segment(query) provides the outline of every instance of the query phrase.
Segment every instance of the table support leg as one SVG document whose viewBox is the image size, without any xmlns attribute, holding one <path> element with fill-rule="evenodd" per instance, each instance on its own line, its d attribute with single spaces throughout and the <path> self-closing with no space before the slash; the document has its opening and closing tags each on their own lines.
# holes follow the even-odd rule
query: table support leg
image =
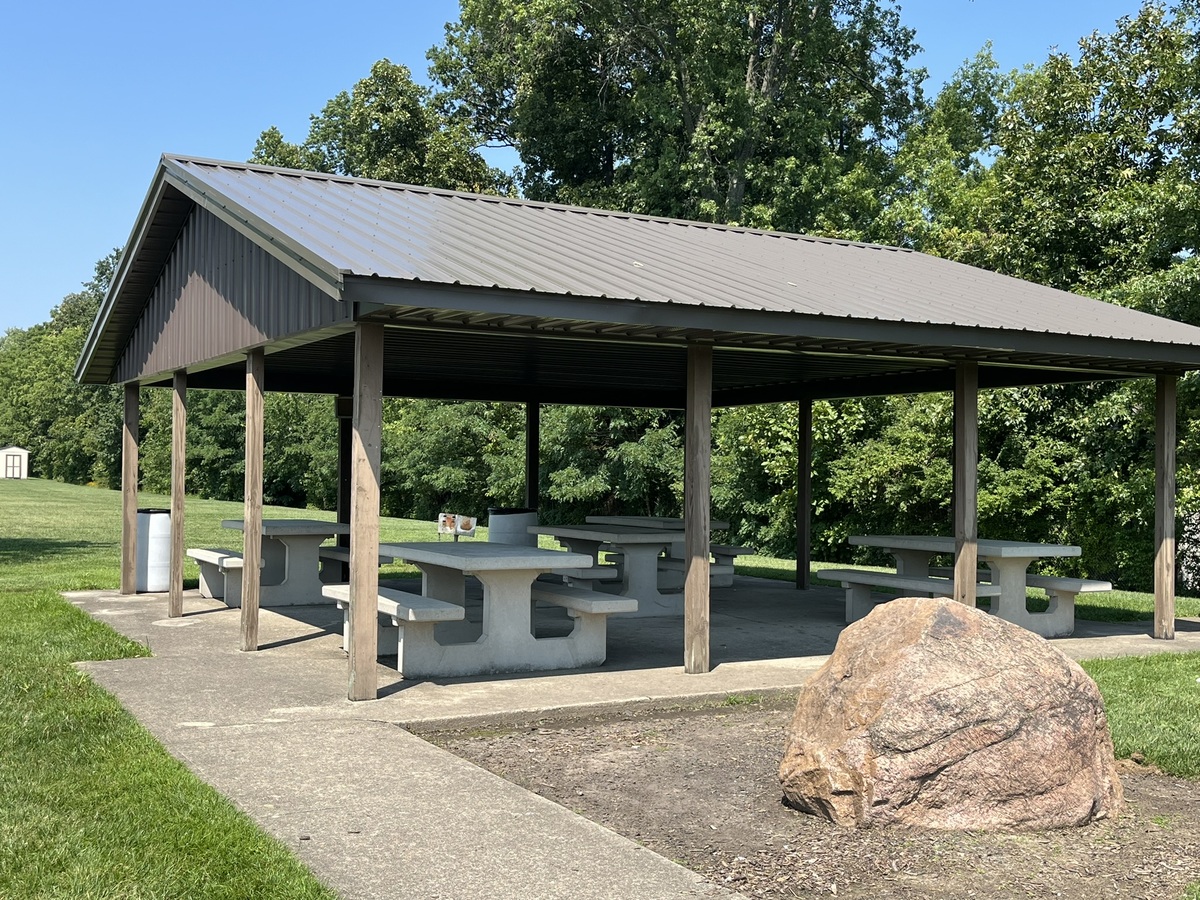
<svg viewBox="0 0 1200 900">
<path fill-rule="evenodd" d="M 684 594 L 663 594 L 659 591 L 658 556 L 668 544 L 629 544 L 619 548 L 624 555 L 624 577 L 620 594 L 638 599 L 638 611 L 632 614 L 640 617 L 653 616 L 677 616 L 683 614 Z"/>
<path fill-rule="evenodd" d="M 422 593 L 426 596 L 465 607 L 465 576 L 460 570 L 429 564 L 419 564 L 418 568 L 422 571 Z"/>
<path fill-rule="evenodd" d="M 896 563 L 897 574 L 905 576 L 929 577 L 929 567 L 930 555 L 929 551 L 913 550 L 892 550 Z"/>
</svg>

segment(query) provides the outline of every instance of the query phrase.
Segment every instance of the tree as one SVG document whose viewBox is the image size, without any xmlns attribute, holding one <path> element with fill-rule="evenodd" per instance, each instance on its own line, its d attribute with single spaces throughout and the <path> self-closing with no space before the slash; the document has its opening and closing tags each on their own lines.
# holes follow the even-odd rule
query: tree
<svg viewBox="0 0 1200 900">
<path fill-rule="evenodd" d="M 992 165 L 996 155 L 995 136 L 1002 100 L 1012 81 L 1000 74 L 988 45 L 972 60 L 963 65 L 944 86 L 933 103 L 922 109 L 901 143 L 895 158 L 895 177 L 882 199 L 883 210 L 869 233 L 872 240 L 891 245 L 906 247 L 972 264 L 996 268 L 990 256 L 996 224 L 991 220 L 998 188 Z"/>
<path fill-rule="evenodd" d="M 106 487 L 118 484 L 122 393 L 118 387 L 81 385 L 74 381 L 73 372 L 89 330 L 111 281 L 117 256 L 117 250 L 96 263 L 93 278 L 52 310 L 50 321 L 25 329 L 10 329 L 0 340 L 0 442 L 11 442 L 29 449 L 32 475 L 76 483 L 95 482 Z"/>
<path fill-rule="evenodd" d="M 447 27 L 446 43 L 430 52 L 432 76 L 443 86 L 442 104 L 448 115 L 465 117 L 487 140 L 516 147 L 523 161 L 522 187 L 528 196 L 649 213 L 776 228 L 857 234 L 877 212 L 875 188 L 887 179 L 890 152 L 919 102 L 920 72 L 907 67 L 916 46 L 892 5 L 868 0 L 757 0 L 751 3 L 600 0 L 539 0 L 465 0 L 460 22 Z"/>
<path fill-rule="evenodd" d="M 683 478 L 682 415 L 679 411 L 634 408 L 553 406 L 544 408 L 541 426 L 543 477 L 540 493 L 546 500 L 543 522 L 580 522 L 589 514 L 681 515 Z"/>
<path fill-rule="evenodd" d="M 273 126 L 260 134 L 251 162 L 435 187 L 491 193 L 510 193 L 512 184 L 506 175 L 487 165 L 476 149 L 477 141 L 462 121 L 443 118 L 431 103 L 429 90 L 413 82 L 409 68 L 383 59 L 373 65 L 369 76 L 356 83 L 350 92 L 343 91 L 329 101 L 320 114 L 311 116 L 309 135 L 302 144 L 292 144 Z"/>
</svg>

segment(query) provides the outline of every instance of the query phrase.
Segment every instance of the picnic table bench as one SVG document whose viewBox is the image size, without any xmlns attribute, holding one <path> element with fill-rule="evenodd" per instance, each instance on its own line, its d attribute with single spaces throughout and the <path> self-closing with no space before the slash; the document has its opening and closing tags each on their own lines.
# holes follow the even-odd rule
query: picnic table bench
<svg viewBox="0 0 1200 900">
<path fill-rule="evenodd" d="M 341 570 L 343 564 L 348 566 L 350 562 L 350 551 L 349 547 L 333 546 L 322 546 L 317 549 L 320 562 L 320 572 L 319 577 L 322 583 L 338 583 L 344 581 Z M 391 564 L 395 561 L 393 557 L 380 553 L 379 560 L 379 566 Z"/>
<path fill-rule="evenodd" d="M 378 615 L 378 655 L 397 655 L 397 670 L 404 674 L 406 665 L 414 670 L 419 669 L 426 658 L 440 652 L 441 648 L 433 635 L 436 623 L 463 620 L 466 611 L 459 605 L 395 589 L 380 587 L 376 601 Z M 338 609 L 343 610 L 343 649 L 348 651 L 350 596 L 350 586 L 346 584 L 329 584 L 322 588 L 323 596 L 335 601 Z"/>
<path fill-rule="evenodd" d="M 532 601 L 563 607 L 575 621 L 571 636 L 578 646 L 580 665 L 600 665 L 606 660 L 607 620 L 608 615 L 623 613 L 636 613 L 638 606 L 636 598 L 603 594 L 587 588 L 536 582 L 531 587 Z"/>
<path fill-rule="evenodd" d="M 244 559 L 241 553 L 221 548 L 188 548 L 185 554 L 197 562 L 200 570 L 199 585 L 201 596 L 206 598 L 223 600 L 228 607 L 240 607 L 241 603 Z M 260 561 L 260 567 L 265 567 L 265 561 Z"/>
<path fill-rule="evenodd" d="M 621 571 L 619 566 L 599 564 L 594 566 L 558 569 L 552 570 L 552 574 L 561 577 L 566 585 L 581 588 L 585 590 L 593 590 L 595 582 L 613 582 L 621 580 Z"/>
<path fill-rule="evenodd" d="M 753 548 L 734 545 L 711 544 L 709 550 L 713 559 L 709 569 L 710 587 L 732 587 L 735 570 L 735 560 L 737 556 L 756 552 Z M 658 560 L 660 590 L 682 590 L 685 566 L 683 545 L 681 541 L 676 541 L 667 554 Z"/>
<path fill-rule="evenodd" d="M 817 577 L 824 580 L 839 581 L 846 590 L 845 620 L 848 624 L 864 617 L 874 608 L 875 603 L 871 598 L 871 587 L 889 588 L 924 596 L 954 596 L 954 585 L 952 580 L 945 578 L 905 575 L 871 570 L 849 569 L 824 569 L 817 571 Z M 984 581 L 976 585 L 977 596 L 999 596 L 1001 587 Z"/>
</svg>

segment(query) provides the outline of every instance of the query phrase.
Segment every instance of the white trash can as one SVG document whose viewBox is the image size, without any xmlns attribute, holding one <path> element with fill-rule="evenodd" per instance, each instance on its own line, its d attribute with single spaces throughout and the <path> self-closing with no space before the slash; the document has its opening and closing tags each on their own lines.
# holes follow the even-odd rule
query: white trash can
<svg viewBox="0 0 1200 900">
<path fill-rule="evenodd" d="M 163 592 L 169 589 L 171 531 L 169 509 L 138 509 L 137 514 L 137 528 L 135 570 L 135 591 L 140 592 Z"/>
<path fill-rule="evenodd" d="M 493 542 L 538 547 L 538 535 L 528 533 L 528 527 L 538 525 L 537 510 L 526 508 L 488 508 L 488 541 Z"/>
</svg>

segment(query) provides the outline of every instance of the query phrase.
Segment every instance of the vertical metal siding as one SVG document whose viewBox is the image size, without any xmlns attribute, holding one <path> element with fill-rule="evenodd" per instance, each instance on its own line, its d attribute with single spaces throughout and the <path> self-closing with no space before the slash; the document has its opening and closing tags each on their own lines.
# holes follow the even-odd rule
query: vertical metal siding
<svg viewBox="0 0 1200 900">
<path fill-rule="evenodd" d="M 264 343 L 350 320 L 350 306 L 335 300 L 212 215 L 197 206 L 184 227 L 116 367 L 115 382 L 164 374 Z"/>
</svg>

